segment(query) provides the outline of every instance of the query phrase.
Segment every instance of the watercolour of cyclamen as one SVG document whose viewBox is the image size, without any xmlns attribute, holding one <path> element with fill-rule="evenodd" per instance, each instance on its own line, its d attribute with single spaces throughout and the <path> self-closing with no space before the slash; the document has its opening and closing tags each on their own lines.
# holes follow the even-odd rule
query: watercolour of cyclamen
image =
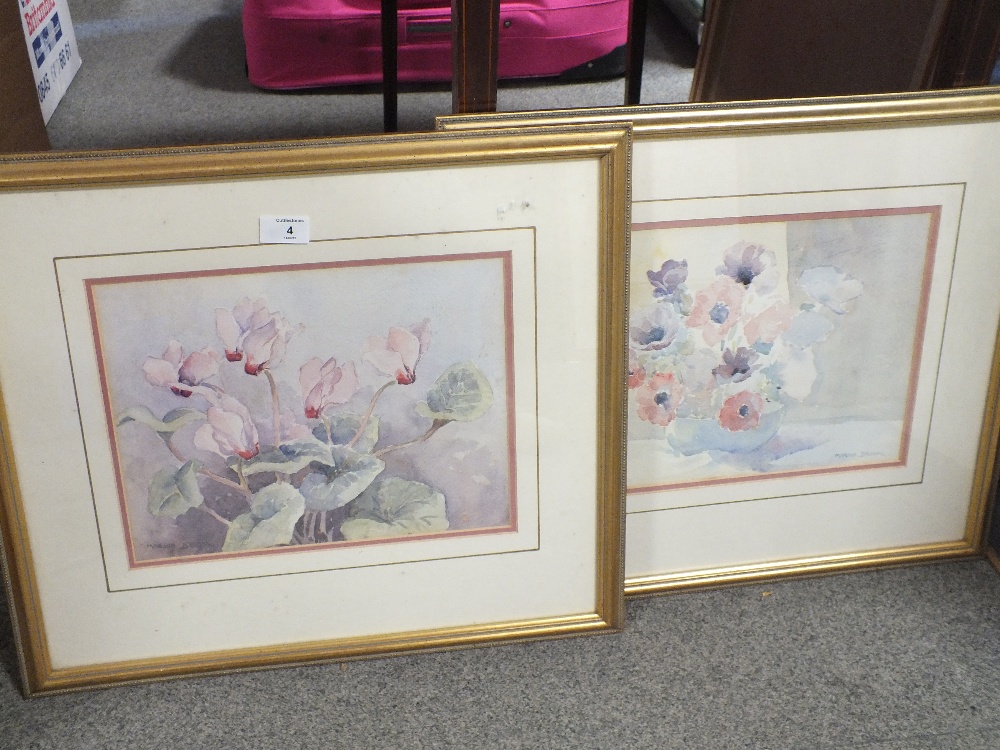
<svg viewBox="0 0 1000 750">
<path fill-rule="evenodd" d="M 424 319 L 372 334 L 350 361 L 342 353 L 302 358 L 292 379 L 290 358 L 303 324 L 291 323 L 262 298 L 243 298 L 213 312 L 221 352 L 211 347 L 188 352 L 180 340 L 166 341 L 161 354 L 151 354 L 136 374 L 152 387 L 170 390 L 177 406 L 161 415 L 138 403 L 116 416 L 119 440 L 129 440 L 128 430 L 151 430 L 163 440 L 162 455 L 150 458 L 162 464 L 149 483 L 147 510 L 164 524 L 175 524 L 179 535 L 205 536 L 197 515 L 208 516 L 226 531 L 215 552 L 231 553 L 279 547 L 433 534 L 449 529 L 444 493 L 430 484 L 394 474 L 384 461 L 389 454 L 430 440 L 451 423 L 477 421 L 493 407 L 493 387 L 473 361 L 456 362 L 442 372 L 425 373 L 420 362 L 433 342 L 432 321 Z M 407 388 L 426 378 L 434 378 L 421 399 L 409 404 L 424 424 L 424 431 L 402 442 L 387 443 L 379 428 L 397 415 L 379 407 L 387 390 Z M 361 372 L 382 380 L 362 412 L 344 408 L 360 393 Z M 226 391 L 221 375 L 226 367 L 230 381 L 235 375 L 255 382 L 238 396 Z M 299 394 L 292 404 L 281 396 L 293 378 Z M 178 436 L 186 432 L 192 453 L 182 452 Z M 204 539 L 193 539 L 188 547 L 204 552 Z"/>
</svg>

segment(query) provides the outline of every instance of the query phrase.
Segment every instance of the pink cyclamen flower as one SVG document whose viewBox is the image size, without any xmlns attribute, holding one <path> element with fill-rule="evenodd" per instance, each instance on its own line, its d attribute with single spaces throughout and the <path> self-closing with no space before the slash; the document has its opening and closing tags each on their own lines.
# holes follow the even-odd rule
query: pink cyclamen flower
<svg viewBox="0 0 1000 750">
<path fill-rule="evenodd" d="M 261 370 L 275 367 L 283 356 L 286 344 L 297 331 L 280 313 L 269 311 L 263 297 L 252 301 L 246 296 L 231 309 L 216 308 L 216 329 L 224 345 L 227 360 L 234 362 L 243 360 L 246 355 L 245 372 L 256 376 Z"/>
<path fill-rule="evenodd" d="M 759 424 L 765 402 L 760 395 L 751 391 L 741 391 L 726 399 L 718 415 L 718 420 L 723 427 L 731 431 L 742 431 L 756 428 Z"/>
<path fill-rule="evenodd" d="M 189 398 L 194 392 L 207 390 L 198 387 L 206 380 L 219 372 L 216 352 L 209 348 L 194 352 L 185 357 L 181 344 L 175 340 L 171 340 L 161 358 L 148 357 L 142 366 L 142 370 L 147 382 L 155 386 L 168 388 L 177 395 Z"/>
<path fill-rule="evenodd" d="M 259 451 L 259 438 L 257 430 L 246 407 L 232 396 L 223 395 L 207 410 L 207 423 L 199 428 L 195 433 L 193 440 L 195 446 L 200 449 L 215 453 L 225 458 L 239 456 L 245 459 L 253 458 Z"/>
<path fill-rule="evenodd" d="M 729 331 L 741 318 L 745 289 L 742 285 L 727 275 L 718 278 L 708 287 L 698 293 L 695 297 L 691 312 L 687 320 L 688 327 L 699 329 L 705 341 L 709 346 L 713 346 L 721 341 Z"/>
<path fill-rule="evenodd" d="M 673 373 L 654 373 L 643 383 L 639 387 L 636 393 L 637 415 L 645 421 L 662 426 L 668 426 L 675 418 L 677 414 L 677 409 L 682 397 L 682 387 Z"/>
<path fill-rule="evenodd" d="M 224 345 L 226 357 L 229 361 L 241 361 L 243 357 L 243 347 L 244 341 L 250 332 L 267 324 L 271 316 L 267 309 L 266 302 L 262 297 L 252 301 L 247 297 L 243 297 L 231 310 L 223 308 L 216 308 L 216 324 L 217 332 Z"/>
<path fill-rule="evenodd" d="M 319 357 L 309 360 L 301 366 L 299 377 L 300 386 L 304 401 L 304 410 L 306 418 L 313 419 L 319 417 L 328 406 L 343 404 L 350 400 L 358 390 L 359 381 L 354 363 L 350 362 L 338 367 L 335 359 L 331 358 L 324 363 Z"/>
<path fill-rule="evenodd" d="M 243 341 L 243 351 L 246 357 L 244 369 L 247 374 L 256 375 L 265 369 L 272 369 L 278 365 L 283 358 L 287 343 L 293 337 L 296 332 L 285 318 L 273 313 L 266 324 L 249 332 Z"/>
<path fill-rule="evenodd" d="M 367 341 L 364 348 L 363 359 L 384 374 L 395 378 L 398 384 L 409 385 L 415 381 L 416 365 L 428 347 L 430 340 L 429 320 L 425 320 L 408 328 L 390 327 L 387 338 L 372 337 Z"/>
</svg>

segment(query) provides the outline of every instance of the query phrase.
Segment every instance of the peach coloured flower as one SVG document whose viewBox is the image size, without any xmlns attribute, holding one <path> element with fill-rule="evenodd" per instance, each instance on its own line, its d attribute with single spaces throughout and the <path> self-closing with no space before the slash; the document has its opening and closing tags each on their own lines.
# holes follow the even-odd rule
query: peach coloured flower
<svg viewBox="0 0 1000 750">
<path fill-rule="evenodd" d="M 787 302 L 779 301 L 769 307 L 750 320 L 744 327 L 744 333 L 747 340 L 752 344 L 757 343 L 772 344 L 778 336 L 790 328 L 793 317 L 793 310 Z"/>
<path fill-rule="evenodd" d="M 705 341 L 709 346 L 713 346 L 721 341 L 729 331 L 740 319 L 745 292 L 745 288 L 727 275 L 717 279 L 709 286 L 696 295 L 687 323 L 688 327 L 699 329 Z"/>
<path fill-rule="evenodd" d="M 639 387 L 636 393 L 637 413 L 640 418 L 648 422 L 667 427 L 675 418 L 677 414 L 677 408 L 682 397 L 682 388 L 673 373 L 654 373 Z"/>
<path fill-rule="evenodd" d="M 760 395 L 751 391 L 741 391 L 726 399 L 718 415 L 718 420 L 723 427 L 731 431 L 742 431 L 756 428 L 760 422 L 764 401 Z"/>
<path fill-rule="evenodd" d="M 637 387 L 644 381 L 646 374 L 644 369 L 640 363 L 634 350 L 630 348 L 628 359 L 628 388 L 633 389 Z"/>
</svg>

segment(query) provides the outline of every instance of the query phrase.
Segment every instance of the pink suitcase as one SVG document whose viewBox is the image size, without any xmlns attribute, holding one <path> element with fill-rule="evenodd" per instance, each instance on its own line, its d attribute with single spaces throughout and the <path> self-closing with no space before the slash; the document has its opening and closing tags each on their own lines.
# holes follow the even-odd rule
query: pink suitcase
<svg viewBox="0 0 1000 750">
<path fill-rule="evenodd" d="M 243 21 L 249 81 L 260 88 L 287 89 L 381 82 L 381 54 L 379 0 L 244 0 Z M 559 76 L 581 78 L 620 75 L 624 69 L 629 0 L 501 0 L 498 70 L 500 79 Z M 398 25 L 398 79 L 403 82 L 442 82 L 451 80 L 450 2 L 446 0 L 399 0 Z"/>
</svg>

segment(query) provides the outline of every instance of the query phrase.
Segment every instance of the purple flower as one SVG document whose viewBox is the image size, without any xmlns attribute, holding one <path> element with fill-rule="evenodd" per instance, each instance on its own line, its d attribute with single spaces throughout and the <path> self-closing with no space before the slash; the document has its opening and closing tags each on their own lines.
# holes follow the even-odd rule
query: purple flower
<svg viewBox="0 0 1000 750">
<path fill-rule="evenodd" d="M 739 383 L 749 378 L 752 373 L 760 367 L 755 363 L 758 358 L 757 352 L 747 347 L 739 347 L 735 351 L 727 349 L 722 353 L 723 363 L 712 370 L 718 383 Z"/>
<path fill-rule="evenodd" d="M 639 349 L 649 351 L 664 349 L 674 341 L 681 329 L 681 321 L 673 306 L 666 304 L 658 304 L 645 314 L 634 318 L 630 324 L 630 337 Z"/>
<path fill-rule="evenodd" d="M 728 276 L 747 288 L 753 284 L 756 291 L 761 294 L 767 294 L 776 288 L 778 280 L 778 271 L 774 253 L 760 245 L 742 241 L 728 247 L 724 254 L 724 265 L 717 268 L 716 274 Z"/>
<path fill-rule="evenodd" d="M 219 372 L 216 352 L 209 348 L 194 352 L 185 358 L 182 346 L 177 340 L 171 340 L 161 358 L 148 357 L 142 367 L 145 379 L 154 386 L 167 387 L 175 394 L 184 397 L 190 397 L 193 392 L 204 392 L 208 389 L 200 388 L 201 383 Z"/>
<path fill-rule="evenodd" d="M 647 271 L 647 277 L 653 287 L 653 296 L 673 301 L 677 297 L 680 285 L 684 283 L 688 276 L 688 265 L 686 260 L 677 261 L 673 260 L 667 260 L 662 265 L 659 271 Z"/>
</svg>

